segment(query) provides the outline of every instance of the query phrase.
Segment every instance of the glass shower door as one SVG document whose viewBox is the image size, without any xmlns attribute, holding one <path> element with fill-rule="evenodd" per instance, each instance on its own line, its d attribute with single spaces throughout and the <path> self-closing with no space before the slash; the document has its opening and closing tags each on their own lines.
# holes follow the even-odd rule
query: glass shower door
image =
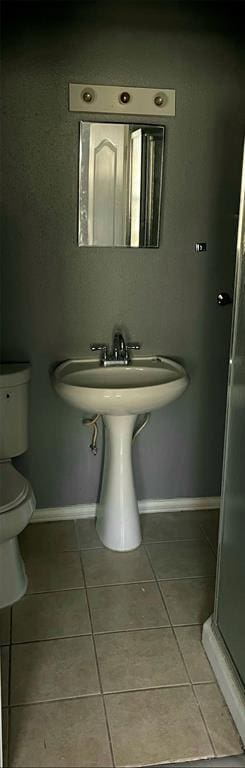
<svg viewBox="0 0 245 768">
<path fill-rule="evenodd" d="M 222 490 L 221 499 L 221 517 L 219 541 L 218 570 L 214 618 L 241 681 L 245 685 L 245 226 L 244 203 L 245 177 L 245 149 L 244 151 L 238 231 L 236 271 L 234 293 L 233 324 L 232 329 L 228 390 Z"/>
</svg>

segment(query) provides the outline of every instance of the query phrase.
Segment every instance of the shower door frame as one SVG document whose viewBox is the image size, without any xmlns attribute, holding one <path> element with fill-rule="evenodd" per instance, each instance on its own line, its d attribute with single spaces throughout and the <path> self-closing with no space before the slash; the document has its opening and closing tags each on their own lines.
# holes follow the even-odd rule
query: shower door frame
<svg viewBox="0 0 245 768">
<path fill-rule="evenodd" d="M 213 615 L 204 623 L 202 638 L 204 647 L 218 682 L 244 744 L 245 744 L 245 694 L 242 682 L 232 657 L 226 644 L 219 626 L 218 619 L 222 550 L 225 512 L 226 473 L 228 464 L 230 423 L 232 416 L 232 390 L 234 375 L 234 368 L 232 362 L 234 358 L 239 312 L 239 301 L 241 294 L 241 288 L 243 276 L 242 272 L 244 253 L 245 221 L 245 140 L 244 142 L 240 200 L 236 258 L 236 263 L 234 285 L 234 304 L 232 320 L 227 395 L 227 403 L 225 427 L 221 495 L 221 502 L 216 575 L 214 610 Z"/>
<path fill-rule="evenodd" d="M 234 377 L 234 369 L 233 364 L 237 334 L 239 310 L 239 301 L 241 294 L 241 289 L 243 274 L 243 263 L 245 245 L 244 241 L 245 237 L 245 143 L 244 141 L 242 172 L 240 200 L 239 220 L 238 227 L 236 264 L 235 268 L 233 310 L 231 330 L 230 352 L 228 378 L 227 393 L 227 405 L 225 425 L 223 462 L 221 492 L 221 500 L 219 530 L 217 561 L 216 580 L 213 621 L 219 632 L 224 648 L 228 655 L 227 647 L 223 638 L 222 634 L 218 628 L 218 616 L 219 594 L 221 571 L 222 547 L 225 513 L 226 474 L 229 457 L 229 439 L 230 425 L 232 417 L 232 392 Z M 230 659 L 235 673 L 242 690 L 243 686 L 235 665 L 231 657 Z"/>
</svg>

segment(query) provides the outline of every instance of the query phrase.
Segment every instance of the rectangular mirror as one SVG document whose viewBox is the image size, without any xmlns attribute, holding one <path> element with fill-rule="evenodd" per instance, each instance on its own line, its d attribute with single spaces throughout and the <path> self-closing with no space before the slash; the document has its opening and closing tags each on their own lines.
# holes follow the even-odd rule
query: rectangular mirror
<svg viewBox="0 0 245 768">
<path fill-rule="evenodd" d="M 78 240 L 79 246 L 93 246 L 158 247 L 159 243 L 160 213 L 161 203 L 164 136 L 164 127 L 155 125 L 80 122 L 79 174 L 79 225 Z"/>
</svg>

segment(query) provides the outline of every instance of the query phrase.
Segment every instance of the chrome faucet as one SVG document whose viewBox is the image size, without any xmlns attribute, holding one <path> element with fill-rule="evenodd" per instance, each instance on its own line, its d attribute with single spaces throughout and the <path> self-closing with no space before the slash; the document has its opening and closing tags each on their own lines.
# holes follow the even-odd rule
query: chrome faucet
<svg viewBox="0 0 245 768">
<path fill-rule="evenodd" d="M 112 347 L 113 359 L 114 361 L 125 360 L 127 352 L 127 347 L 123 336 L 121 332 L 118 331 L 114 334 Z"/>
<path fill-rule="evenodd" d="M 90 345 L 90 349 L 93 351 L 101 351 L 101 356 L 100 361 L 101 365 L 105 366 L 124 365 L 129 365 L 131 361 L 130 354 L 130 350 L 139 350 L 141 345 L 137 342 L 132 342 L 126 343 L 121 331 L 118 330 L 114 333 L 111 351 L 109 351 L 109 345 L 105 343 L 93 344 Z"/>
</svg>

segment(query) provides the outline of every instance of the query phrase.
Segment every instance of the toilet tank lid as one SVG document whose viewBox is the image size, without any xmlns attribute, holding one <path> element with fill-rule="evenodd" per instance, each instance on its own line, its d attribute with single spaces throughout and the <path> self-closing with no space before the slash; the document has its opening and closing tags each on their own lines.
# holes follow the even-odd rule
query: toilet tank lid
<svg viewBox="0 0 245 768">
<path fill-rule="evenodd" d="M 8 387 L 17 386 L 28 382 L 31 376 L 31 367 L 29 363 L 0 363 L 0 387 Z"/>
</svg>

